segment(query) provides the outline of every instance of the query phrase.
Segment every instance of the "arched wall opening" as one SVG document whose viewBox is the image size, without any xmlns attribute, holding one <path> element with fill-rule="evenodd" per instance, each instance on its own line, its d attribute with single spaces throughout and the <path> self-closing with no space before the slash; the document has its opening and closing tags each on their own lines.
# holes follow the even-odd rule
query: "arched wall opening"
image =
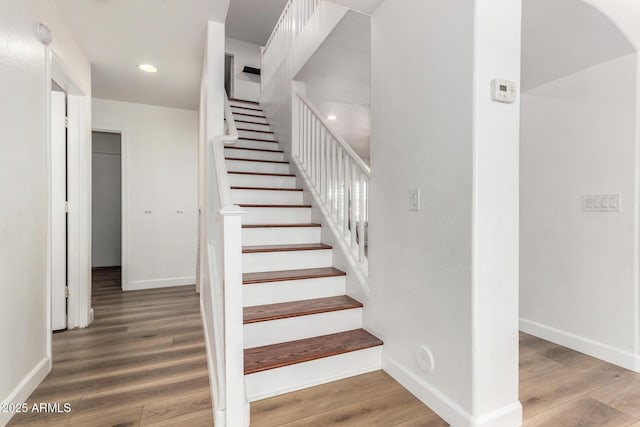
<svg viewBox="0 0 640 427">
<path fill-rule="evenodd" d="M 640 371 L 638 255 L 638 131 L 640 124 L 638 87 L 639 75 L 637 50 L 632 35 L 626 34 L 610 17 L 623 15 L 617 2 L 606 4 L 597 0 L 523 0 L 522 20 L 522 76 L 520 163 L 520 315 L 523 331 L 625 367 Z M 640 8 L 629 6 L 629 13 L 640 13 Z M 586 201 L 584 196 L 593 196 L 595 203 Z M 609 212 L 592 212 L 593 208 Z"/>
</svg>

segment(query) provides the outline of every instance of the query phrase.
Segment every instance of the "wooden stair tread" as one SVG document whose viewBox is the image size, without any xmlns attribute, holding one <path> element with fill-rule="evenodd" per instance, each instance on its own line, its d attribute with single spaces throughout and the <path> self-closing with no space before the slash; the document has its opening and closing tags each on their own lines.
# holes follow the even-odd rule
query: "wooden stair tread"
<svg viewBox="0 0 640 427">
<path fill-rule="evenodd" d="M 241 115 L 249 117 L 253 117 L 266 119 L 266 116 L 257 115 L 253 114 L 249 114 L 237 112 L 232 112 L 232 114 L 237 115 Z"/>
<path fill-rule="evenodd" d="M 251 172 L 232 171 L 228 171 L 228 174 L 232 174 L 251 175 L 272 176 L 291 177 L 295 177 L 295 174 L 287 174 L 271 173 Z"/>
<path fill-rule="evenodd" d="M 258 108 L 247 107 L 243 106 L 236 106 L 232 105 L 229 107 L 234 108 L 238 108 L 247 110 L 256 111 L 262 112 L 262 109 Z"/>
<path fill-rule="evenodd" d="M 243 324 L 248 324 L 295 317 L 359 308 L 364 307 L 361 303 L 345 295 L 331 297 L 289 302 L 264 305 L 259 306 L 245 307 L 243 311 Z"/>
<path fill-rule="evenodd" d="M 256 162 L 265 163 L 287 164 L 290 162 L 286 161 L 268 160 L 258 159 L 242 158 L 232 157 L 225 157 L 225 160 L 240 161 Z"/>
<path fill-rule="evenodd" d="M 313 205 L 300 204 L 302 205 L 280 204 L 239 204 L 237 205 L 241 207 L 254 208 L 296 208 L 294 209 L 301 208 L 311 208 L 312 206 Z"/>
<path fill-rule="evenodd" d="M 251 129 L 241 128 L 237 128 L 238 131 L 245 131 L 261 133 L 269 134 L 273 134 L 273 132 L 272 131 L 268 131 Z"/>
<path fill-rule="evenodd" d="M 349 331 L 299 340 L 271 345 L 246 349 L 244 351 L 244 369 L 245 375 L 305 362 L 383 345 L 381 340 L 361 328 Z"/>
<path fill-rule="evenodd" d="M 233 190 L 248 190 L 269 191 L 295 191 L 299 192 L 304 190 L 302 189 L 295 188 L 291 189 L 287 188 L 263 187 L 245 187 L 231 186 L 230 189 Z"/>
<path fill-rule="evenodd" d="M 345 272 L 333 267 L 326 267 L 322 268 L 317 268 L 290 270 L 263 272 L 243 273 L 243 284 L 248 284 L 269 283 L 283 281 L 303 280 L 307 279 L 324 278 L 331 277 L 346 276 Z"/>
<path fill-rule="evenodd" d="M 237 123 L 254 124 L 262 125 L 265 126 L 270 126 L 266 123 L 263 123 L 247 121 L 243 120 L 233 120 Z"/>
<path fill-rule="evenodd" d="M 323 250 L 332 249 L 332 246 L 321 243 L 316 243 L 312 244 L 296 244 L 274 245 L 265 245 L 243 246 L 242 253 L 254 253 L 277 252 L 309 251 L 314 250 Z"/>
<path fill-rule="evenodd" d="M 238 140 L 252 141 L 268 143 L 278 143 L 278 141 L 262 139 L 257 138 L 243 137 L 239 137 Z"/>
<path fill-rule="evenodd" d="M 245 100 L 231 97 L 227 99 L 230 101 L 242 102 L 257 105 L 259 105 L 259 102 L 255 101 Z"/>
<path fill-rule="evenodd" d="M 229 146 L 225 146 L 225 149 L 232 149 L 236 150 L 253 151 L 261 152 L 274 153 L 284 153 L 284 151 L 282 150 L 277 150 L 261 149 L 255 148 L 237 147 L 230 145 Z"/>
<path fill-rule="evenodd" d="M 319 223 L 301 223 L 279 224 L 275 224 L 243 224 L 241 228 L 295 228 L 318 227 L 323 226 Z"/>
</svg>

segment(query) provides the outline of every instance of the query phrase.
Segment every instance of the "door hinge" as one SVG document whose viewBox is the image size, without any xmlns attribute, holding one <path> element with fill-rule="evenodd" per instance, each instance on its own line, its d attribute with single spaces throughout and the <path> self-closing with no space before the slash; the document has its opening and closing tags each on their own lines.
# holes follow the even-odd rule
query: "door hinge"
<svg viewBox="0 0 640 427">
<path fill-rule="evenodd" d="M 68 286 L 65 286 L 65 292 L 64 290 L 65 298 L 69 298 L 70 296 L 70 291 Z"/>
<path fill-rule="evenodd" d="M 69 202 L 67 201 L 65 201 L 64 208 L 65 213 L 69 213 Z"/>
<path fill-rule="evenodd" d="M 67 116 L 65 116 L 65 121 L 64 119 L 65 127 L 66 128 L 68 128 L 70 123 L 69 117 Z"/>
</svg>

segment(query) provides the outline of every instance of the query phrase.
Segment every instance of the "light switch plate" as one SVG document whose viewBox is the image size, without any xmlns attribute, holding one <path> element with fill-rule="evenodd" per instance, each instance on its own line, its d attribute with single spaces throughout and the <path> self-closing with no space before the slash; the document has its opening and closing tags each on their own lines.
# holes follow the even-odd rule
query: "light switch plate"
<svg viewBox="0 0 640 427">
<path fill-rule="evenodd" d="M 621 212 L 621 194 L 603 194 L 601 195 L 584 195 L 582 198 L 582 208 L 583 212 Z"/>
<path fill-rule="evenodd" d="M 416 212 L 421 210 L 420 189 L 415 189 L 410 191 L 410 211 Z"/>
</svg>

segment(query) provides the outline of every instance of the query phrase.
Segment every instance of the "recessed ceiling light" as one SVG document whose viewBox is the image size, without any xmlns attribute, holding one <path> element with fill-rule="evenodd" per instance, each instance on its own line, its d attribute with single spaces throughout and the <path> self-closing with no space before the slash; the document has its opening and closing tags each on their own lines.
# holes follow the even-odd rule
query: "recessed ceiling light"
<svg viewBox="0 0 640 427">
<path fill-rule="evenodd" d="M 327 116 L 327 119 L 331 121 L 334 121 L 338 118 L 335 115 L 331 114 Z"/>
<path fill-rule="evenodd" d="M 141 70 L 150 73 L 154 73 L 158 71 L 156 67 L 150 64 L 141 64 L 137 67 Z"/>
</svg>

